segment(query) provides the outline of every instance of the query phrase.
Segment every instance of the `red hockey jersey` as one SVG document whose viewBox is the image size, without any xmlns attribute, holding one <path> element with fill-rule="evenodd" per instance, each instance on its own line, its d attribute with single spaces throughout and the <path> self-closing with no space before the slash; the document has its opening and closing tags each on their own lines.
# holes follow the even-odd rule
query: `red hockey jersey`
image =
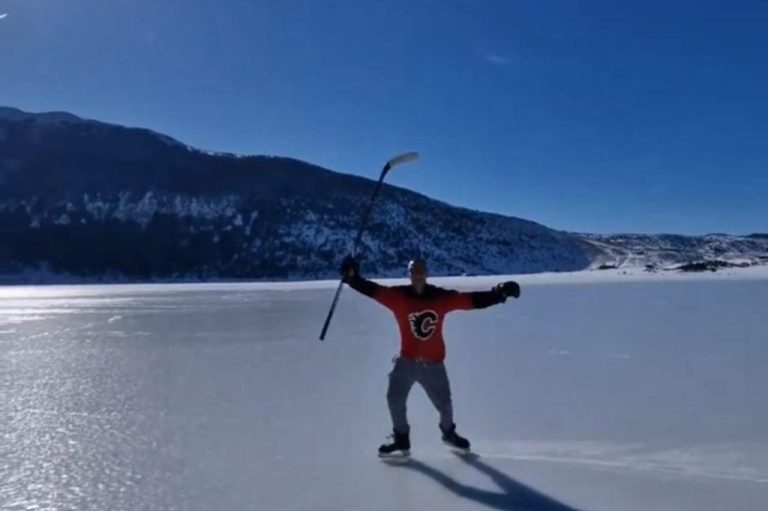
<svg viewBox="0 0 768 511">
<path fill-rule="evenodd" d="M 350 286 L 377 301 L 392 311 L 398 324 L 401 340 L 400 355 L 405 358 L 439 362 L 444 360 L 446 352 L 443 334 L 443 325 L 446 314 L 455 310 L 467 310 L 486 307 L 503 302 L 504 298 L 493 292 L 460 292 L 427 285 L 422 294 L 417 294 L 411 285 L 391 287 L 383 286 L 358 276 L 347 281 Z"/>
</svg>

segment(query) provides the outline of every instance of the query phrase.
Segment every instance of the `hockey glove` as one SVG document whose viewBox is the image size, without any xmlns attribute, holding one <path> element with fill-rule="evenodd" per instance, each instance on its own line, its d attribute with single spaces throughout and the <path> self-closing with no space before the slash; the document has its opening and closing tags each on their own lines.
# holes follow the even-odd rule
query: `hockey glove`
<svg viewBox="0 0 768 511">
<path fill-rule="evenodd" d="M 514 281 L 508 281 L 494 286 L 493 291 L 505 299 L 510 296 L 516 299 L 520 297 L 521 293 L 521 289 L 518 283 Z"/>
<path fill-rule="evenodd" d="M 346 281 L 355 277 L 359 274 L 359 264 L 356 259 L 352 256 L 347 256 L 341 261 L 340 271 L 342 280 Z"/>
</svg>

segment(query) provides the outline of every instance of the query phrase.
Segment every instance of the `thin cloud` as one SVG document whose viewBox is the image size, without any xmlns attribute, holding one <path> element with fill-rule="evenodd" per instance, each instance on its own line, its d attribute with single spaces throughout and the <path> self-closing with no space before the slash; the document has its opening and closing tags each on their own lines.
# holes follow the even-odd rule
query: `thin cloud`
<svg viewBox="0 0 768 511">
<path fill-rule="evenodd" d="M 510 59 L 501 55 L 494 53 L 485 53 L 483 56 L 485 61 L 493 65 L 498 66 L 506 66 L 511 63 Z"/>
<path fill-rule="evenodd" d="M 3 19 L 9 15 L 6 13 L 2 13 L 4 14 L 0 14 L 0 19 Z"/>
</svg>

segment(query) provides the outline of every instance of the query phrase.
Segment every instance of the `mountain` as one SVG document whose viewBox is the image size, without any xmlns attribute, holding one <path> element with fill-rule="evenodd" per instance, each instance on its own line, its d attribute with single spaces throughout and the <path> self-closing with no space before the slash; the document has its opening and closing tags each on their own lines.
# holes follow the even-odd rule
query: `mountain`
<svg viewBox="0 0 768 511">
<path fill-rule="evenodd" d="M 88 120 L 62 111 L 37 114 L 0 106 L 0 276 L 37 275 L 46 280 L 62 275 L 81 280 L 295 279 L 336 278 L 338 261 L 349 251 L 363 208 L 376 184 L 370 180 L 333 171 L 287 157 L 247 156 L 201 151 L 157 132 Z M 361 254 L 363 271 L 370 276 L 403 276 L 406 262 L 417 254 L 428 258 L 433 275 L 526 273 L 616 267 L 665 267 L 715 259 L 752 264 L 768 262 L 768 237 L 762 233 L 748 236 L 603 235 L 560 232 L 528 220 L 458 208 L 405 189 L 385 184 L 365 235 Z"/>
<path fill-rule="evenodd" d="M 11 274 L 33 270 L 91 279 L 288 279 L 336 277 L 338 260 L 349 250 L 364 204 L 376 184 L 370 180 L 335 172 L 290 158 L 263 156 L 240 156 L 202 151 L 150 130 L 101 123 L 65 113 L 32 114 L 11 108 L 0 108 L 0 273 Z M 419 254 L 429 258 L 432 274 L 480 274 L 578 270 L 589 267 L 592 259 L 583 240 L 527 220 L 457 208 L 396 186 L 384 185 L 363 243 L 362 268 L 370 276 L 402 276 L 407 260 Z"/>
<path fill-rule="evenodd" d="M 728 265 L 748 265 L 768 263 L 768 236 L 757 234 L 742 236 L 722 234 L 710 234 L 702 236 L 622 234 L 607 235 L 596 234 L 574 234 L 573 235 L 595 248 L 591 256 L 593 267 L 606 268 L 646 267 L 659 269 L 679 267 L 691 263 L 719 261 Z"/>
</svg>

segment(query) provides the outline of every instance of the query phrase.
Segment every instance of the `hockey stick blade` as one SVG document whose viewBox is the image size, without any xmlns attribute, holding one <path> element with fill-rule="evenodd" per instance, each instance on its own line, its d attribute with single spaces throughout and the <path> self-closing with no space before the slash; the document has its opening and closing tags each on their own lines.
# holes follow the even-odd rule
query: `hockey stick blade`
<svg viewBox="0 0 768 511">
<path fill-rule="evenodd" d="M 408 152 L 394 157 L 387 162 L 386 167 L 388 170 L 396 166 L 410 162 L 416 160 L 419 156 L 417 152 Z"/>
</svg>

